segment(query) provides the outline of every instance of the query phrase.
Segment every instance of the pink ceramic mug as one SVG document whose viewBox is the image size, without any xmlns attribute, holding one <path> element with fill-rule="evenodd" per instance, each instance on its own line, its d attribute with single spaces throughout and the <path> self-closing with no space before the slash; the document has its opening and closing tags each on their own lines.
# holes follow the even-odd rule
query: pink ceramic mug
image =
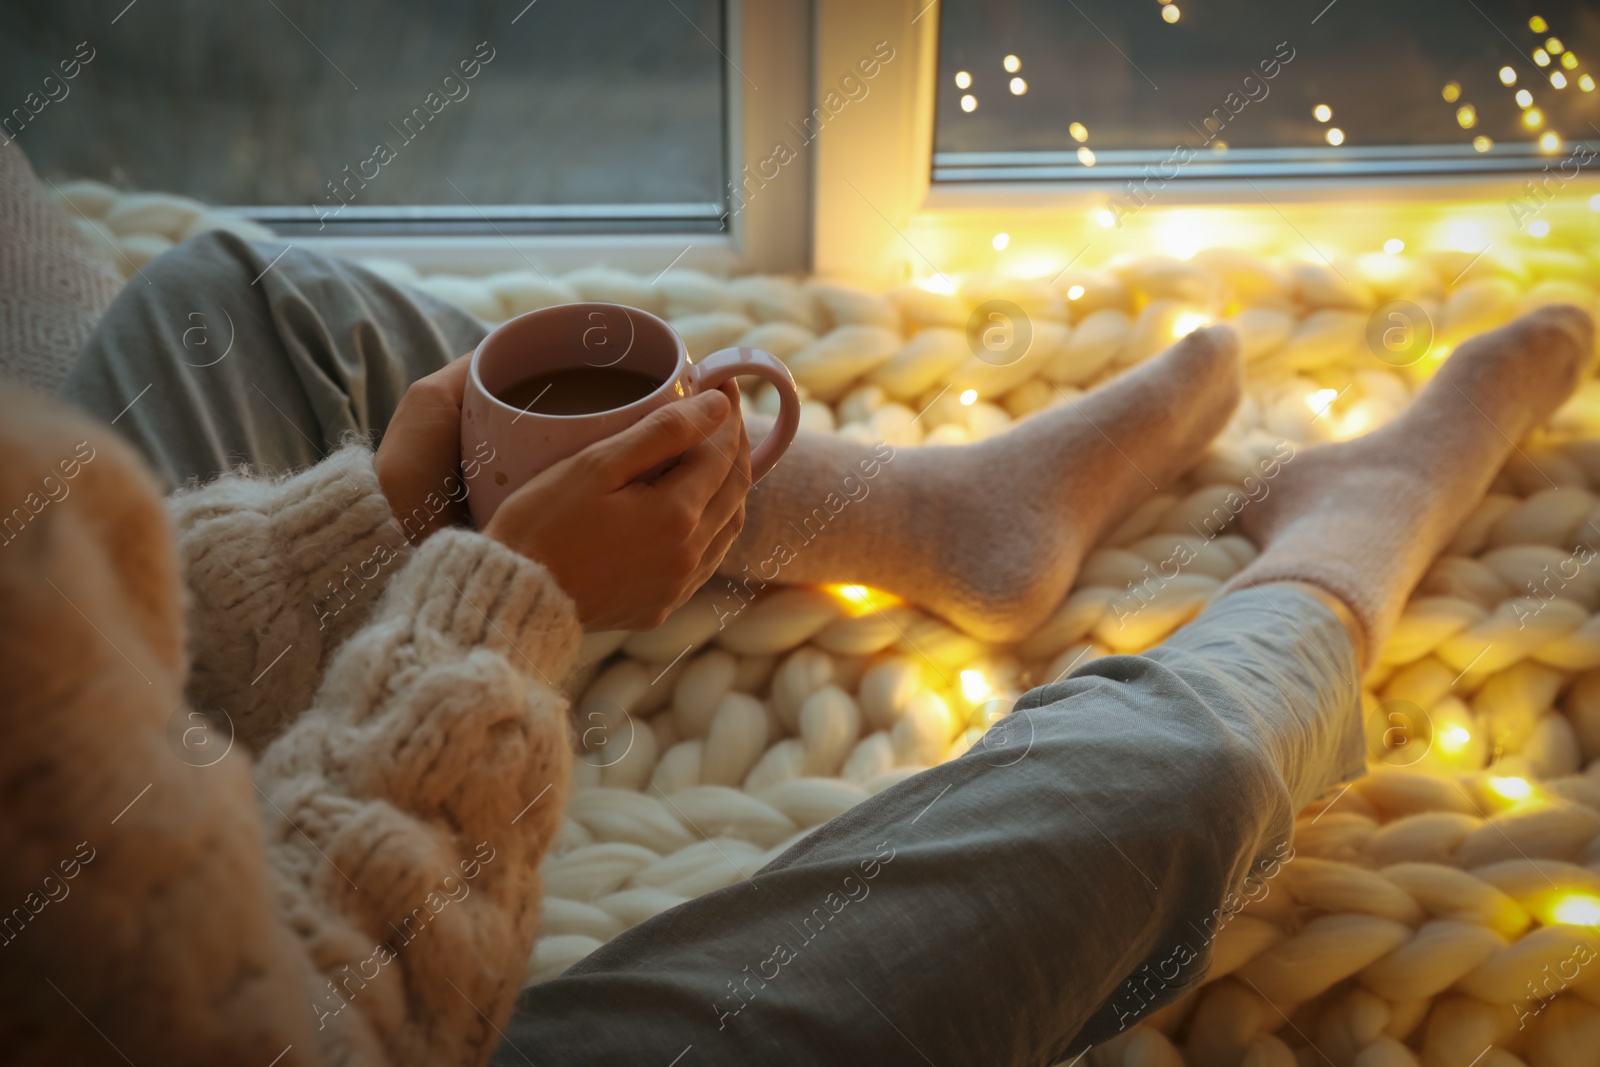
<svg viewBox="0 0 1600 1067">
<path fill-rule="evenodd" d="M 473 353 L 464 399 L 461 435 L 463 464 L 468 473 L 468 503 L 475 525 L 481 529 L 509 494 L 549 466 L 626 428 L 663 405 L 715 387 L 734 377 L 749 375 L 766 379 L 778 389 L 782 410 L 769 436 L 751 453 L 752 478 L 757 481 L 769 471 L 790 444 L 799 425 L 799 396 L 789 371 L 775 356 L 752 348 L 727 348 L 691 364 L 683 341 L 665 321 L 643 310 L 607 303 L 575 303 L 546 308 L 512 318 L 489 333 Z M 572 415 L 540 413 L 536 400 L 525 410 L 497 398 L 506 388 L 535 374 L 586 367 L 631 370 L 662 383 L 638 401 L 596 412 Z"/>
</svg>

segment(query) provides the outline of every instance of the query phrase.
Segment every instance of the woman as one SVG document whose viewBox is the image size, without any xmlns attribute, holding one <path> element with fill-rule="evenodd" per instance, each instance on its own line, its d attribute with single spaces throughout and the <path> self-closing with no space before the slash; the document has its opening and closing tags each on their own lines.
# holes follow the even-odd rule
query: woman
<svg viewBox="0 0 1600 1067">
<path fill-rule="evenodd" d="M 1594 340 L 1586 313 L 1553 307 L 1461 347 L 1401 419 L 1367 437 L 1297 455 L 1240 521 L 1263 551 L 1197 620 L 1145 656 L 1104 658 L 1024 698 L 1004 735 L 878 795 L 816 831 L 752 878 L 638 925 L 512 1007 L 536 926 L 537 864 L 556 827 L 569 759 L 559 687 L 583 627 L 652 624 L 719 567 L 736 574 L 863 455 L 853 442 L 803 435 L 771 476 L 746 497 L 748 451 L 733 395 L 681 403 L 549 470 L 519 491 L 481 534 L 456 525 L 448 507 L 412 539 L 396 524 L 456 474 L 462 352 L 483 329 L 463 315 L 334 260 L 211 236 L 168 254 L 117 299 L 68 383 L 65 394 L 109 420 L 173 481 L 209 475 L 245 458 L 279 469 L 315 464 L 278 482 L 229 475 L 160 504 L 133 457 L 104 430 L 36 408 L 5 422 L 7 493 L 23 493 L 82 438 L 95 450 L 68 494 L 1 551 L 8 672 L 24 702 L 5 718 L 6 841 L 23 892 L 80 839 L 95 849 L 66 900 L 42 909 L 8 948 L 6 1024 L 27 1054 L 211 1062 L 437 1062 L 494 1063 L 1053 1062 L 1115 1034 L 1199 980 L 1230 892 L 1285 860 L 1292 813 L 1323 789 L 1361 770 L 1358 680 L 1427 565 L 1480 497 L 1518 438 L 1548 417 L 1587 371 Z M 898 593 L 992 639 L 1023 635 L 1054 608 L 1099 534 L 1198 456 L 1237 402 L 1241 367 L 1229 331 L 1203 330 L 1075 404 L 1042 413 L 1000 438 L 958 450 L 903 449 L 882 467 L 871 496 L 793 560 L 784 581 L 860 581 Z M 159 738 L 172 714 L 222 707 L 258 760 L 185 766 Z M 205 368 L 181 342 L 190 310 L 227 309 L 240 351 Z M 348 431 L 383 431 L 376 456 L 353 444 L 322 459 Z M 653 487 L 631 477 L 685 450 L 687 461 Z M 190 595 L 187 685 L 180 596 Z"/>
</svg>

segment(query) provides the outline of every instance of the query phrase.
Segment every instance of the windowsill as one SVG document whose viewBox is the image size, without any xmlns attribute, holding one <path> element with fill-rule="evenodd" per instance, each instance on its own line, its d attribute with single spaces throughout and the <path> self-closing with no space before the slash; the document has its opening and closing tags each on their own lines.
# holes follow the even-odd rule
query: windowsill
<svg viewBox="0 0 1600 1067">
<path fill-rule="evenodd" d="M 1322 204 L 1433 202 L 1465 203 L 1504 200 L 1527 195 L 1526 183 L 1540 181 L 1540 173 L 1476 173 L 1372 177 L 1180 178 L 1164 183 L 1153 179 L 1147 187 L 1151 204 L 1170 207 L 1197 206 L 1259 205 L 1266 202 L 1303 205 Z M 921 209 L 938 212 L 993 208 L 1028 210 L 1105 207 L 1114 197 L 1131 201 L 1125 181 L 1078 181 L 1066 182 L 1028 181 L 932 182 Z M 1587 173 L 1563 181 L 1552 166 L 1552 188 L 1559 186 L 1562 197 L 1600 192 L 1600 178 Z"/>
<path fill-rule="evenodd" d="M 502 271 L 531 270 L 555 276 L 585 267 L 608 266 L 653 278 L 669 269 L 691 268 L 719 276 L 733 273 L 741 262 L 732 241 L 727 234 L 662 233 L 658 234 L 488 235 L 454 234 L 374 236 L 283 236 L 291 244 L 355 259 L 382 258 L 406 262 L 422 273 L 488 274 Z"/>
</svg>

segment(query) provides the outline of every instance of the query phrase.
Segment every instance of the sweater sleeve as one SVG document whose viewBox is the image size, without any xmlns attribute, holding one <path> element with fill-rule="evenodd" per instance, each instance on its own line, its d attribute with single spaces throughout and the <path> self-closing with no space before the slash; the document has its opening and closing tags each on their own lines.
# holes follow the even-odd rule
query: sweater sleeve
<svg viewBox="0 0 1600 1067">
<path fill-rule="evenodd" d="M 537 928 L 541 889 L 538 865 L 558 829 L 572 761 L 565 701 L 557 687 L 574 662 L 582 635 L 573 605 L 543 567 L 472 531 L 454 530 L 433 534 L 396 573 L 368 622 L 335 653 L 314 702 L 264 753 L 256 771 L 270 863 L 277 873 L 282 912 L 304 943 L 318 973 L 308 993 L 321 1051 L 329 1061 L 416 1064 L 487 1062 L 524 978 Z"/>
<path fill-rule="evenodd" d="M 380 593 L 413 552 L 380 490 L 369 448 L 350 444 L 313 467 L 279 479 L 259 479 L 242 472 L 170 496 L 167 502 L 187 591 L 191 671 L 187 694 L 196 707 L 225 713 L 240 741 L 258 753 L 308 704 L 334 650 L 367 618 Z"/>
<path fill-rule="evenodd" d="M 182 748 L 178 739 L 209 733 L 184 702 L 183 621 L 180 569 L 158 487 L 136 455 L 115 433 L 39 396 L 14 396 L 0 386 L 0 498 L 35 509 L 19 534 L 12 523 L 0 553 L 0 786 L 0 900 L 0 1062 L 23 1064 L 162 1064 L 180 1067 L 264 1063 L 283 1052 L 277 1067 L 320 1065 L 304 990 L 314 973 L 303 944 L 282 920 L 246 756 Z"/>
</svg>

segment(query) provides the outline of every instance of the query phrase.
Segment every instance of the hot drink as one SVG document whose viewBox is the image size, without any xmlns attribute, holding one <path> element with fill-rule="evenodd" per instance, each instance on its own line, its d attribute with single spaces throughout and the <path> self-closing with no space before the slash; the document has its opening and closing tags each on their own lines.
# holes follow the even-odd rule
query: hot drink
<svg viewBox="0 0 1600 1067">
<path fill-rule="evenodd" d="M 660 379 L 631 370 L 615 367 L 578 366 L 541 372 L 522 379 L 496 392 L 497 398 L 516 408 L 545 415 L 586 415 L 622 407 L 643 399 L 661 386 Z"/>
</svg>

